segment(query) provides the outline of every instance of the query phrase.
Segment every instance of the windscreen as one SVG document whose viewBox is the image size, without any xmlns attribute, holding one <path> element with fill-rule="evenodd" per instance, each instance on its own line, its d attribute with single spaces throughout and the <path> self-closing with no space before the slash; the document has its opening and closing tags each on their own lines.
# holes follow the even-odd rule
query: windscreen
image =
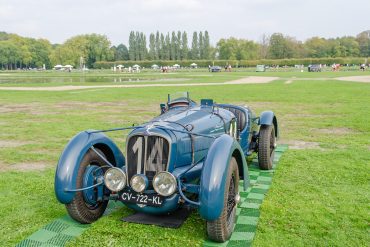
<svg viewBox="0 0 370 247">
<path fill-rule="evenodd" d="M 170 94 L 168 96 L 168 104 L 170 104 L 174 102 L 185 101 L 189 102 L 189 96 L 188 92 L 178 92 Z"/>
</svg>

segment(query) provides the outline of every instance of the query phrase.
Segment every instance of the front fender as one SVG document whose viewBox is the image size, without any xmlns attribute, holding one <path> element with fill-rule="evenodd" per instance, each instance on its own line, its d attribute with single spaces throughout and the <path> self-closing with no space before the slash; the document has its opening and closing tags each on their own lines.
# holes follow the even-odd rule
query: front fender
<svg viewBox="0 0 370 247">
<path fill-rule="evenodd" d="M 101 133 L 90 133 L 87 131 L 79 133 L 71 139 L 63 151 L 57 165 L 55 177 L 55 193 L 58 200 L 64 204 L 70 203 L 73 199 L 76 192 L 67 192 L 66 189 L 76 189 L 76 182 L 79 166 L 85 154 L 91 146 L 93 146 L 101 149 L 111 163 L 116 166 L 120 167 L 124 166 L 125 162 L 124 156 L 115 143 L 105 135 Z"/>
<path fill-rule="evenodd" d="M 279 135 L 279 131 L 278 126 L 277 119 L 275 115 L 272 111 L 266 111 L 262 112 L 259 118 L 259 124 L 262 125 L 272 125 L 273 123 L 275 130 L 275 136 L 278 137 Z"/>
<path fill-rule="evenodd" d="M 243 158 L 239 160 L 242 164 L 238 164 L 239 168 L 243 169 L 244 177 L 245 189 L 249 180 L 248 169 L 244 156 L 243 151 L 238 142 L 228 135 L 224 134 L 216 139 L 209 149 L 208 154 L 205 160 L 201 176 L 199 202 L 200 202 L 199 209 L 200 215 L 205 219 L 210 221 L 215 220 L 221 215 L 224 205 L 224 194 L 227 175 L 229 165 L 232 155 L 238 152 Z"/>
</svg>

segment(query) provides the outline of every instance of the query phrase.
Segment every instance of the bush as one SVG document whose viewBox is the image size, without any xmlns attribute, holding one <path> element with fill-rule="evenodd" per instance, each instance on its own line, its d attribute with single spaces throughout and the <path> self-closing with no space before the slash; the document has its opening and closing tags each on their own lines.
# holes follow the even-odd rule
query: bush
<svg viewBox="0 0 370 247">
<path fill-rule="evenodd" d="M 340 57 L 336 58 L 304 58 L 282 59 L 272 59 L 250 60 L 183 60 L 179 61 L 169 60 L 151 61 L 147 60 L 143 61 L 114 61 L 116 62 L 101 61 L 94 63 L 94 69 L 109 69 L 116 65 L 122 64 L 126 67 L 132 66 L 136 64 L 140 65 L 141 67 L 150 68 L 153 64 L 157 64 L 159 66 L 171 66 L 178 63 L 181 67 L 190 67 L 190 64 L 195 63 L 200 67 L 207 67 L 210 65 L 224 66 L 229 64 L 233 67 L 254 67 L 259 64 L 269 65 L 270 66 L 274 65 L 285 66 L 303 65 L 307 66 L 311 64 L 325 64 L 330 65 L 334 63 L 343 65 L 348 64 L 359 64 L 364 63 L 366 58 L 358 57 L 347 57 L 345 58 Z"/>
</svg>

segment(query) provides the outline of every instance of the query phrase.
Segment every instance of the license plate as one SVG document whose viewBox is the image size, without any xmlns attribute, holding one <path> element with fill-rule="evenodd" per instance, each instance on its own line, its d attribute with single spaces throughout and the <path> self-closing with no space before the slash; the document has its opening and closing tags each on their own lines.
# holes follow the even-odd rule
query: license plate
<svg viewBox="0 0 370 247">
<path fill-rule="evenodd" d="M 162 206 L 163 201 L 163 197 L 158 195 L 152 194 L 140 194 L 132 192 L 123 192 L 121 195 L 121 200 L 124 202 L 128 202 L 130 203 L 141 204 L 155 207 L 159 207 Z"/>
</svg>

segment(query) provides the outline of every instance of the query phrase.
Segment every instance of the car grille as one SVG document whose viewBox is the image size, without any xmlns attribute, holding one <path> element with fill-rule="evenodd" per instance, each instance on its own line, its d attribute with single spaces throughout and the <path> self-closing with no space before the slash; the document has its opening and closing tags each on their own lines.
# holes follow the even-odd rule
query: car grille
<svg viewBox="0 0 370 247">
<path fill-rule="evenodd" d="M 165 138 L 158 136 L 150 136 L 134 135 L 129 138 L 127 145 L 127 169 L 128 181 L 130 181 L 131 177 L 136 174 L 145 174 L 150 182 L 149 185 L 150 185 L 153 178 L 156 173 L 162 171 L 166 171 L 167 169 L 170 147 L 168 142 Z"/>
</svg>

